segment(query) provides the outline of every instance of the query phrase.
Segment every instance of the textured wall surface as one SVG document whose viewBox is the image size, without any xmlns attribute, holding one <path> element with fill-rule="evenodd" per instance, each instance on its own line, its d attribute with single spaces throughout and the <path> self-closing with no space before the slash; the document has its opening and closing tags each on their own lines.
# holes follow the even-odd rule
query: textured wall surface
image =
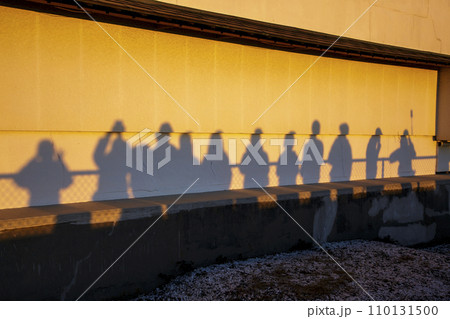
<svg viewBox="0 0 450 319">
<path fill-rule="evenodd" d="M 450 34 L 448 33 L 450 17 L 450 0 L 402 0 L 398 1 L 384 0 L 378 0 L 372 8 L 355 23 L 344 36 L 368 41 L 409 48 L 446 54 L 450 54 Z M 376 0 L 345 0 L 341 1 L 327 0 L 282 0 L 278 1 L 266 0 L 241 0 L 221 1 L 199 0 L 162 0 L 165 2 L 216 12 L 257 20 L 338 35 L 344 33 L 355 21 Z"/>
<path fill-rule="evenodd" d="M 0 54 L 0 71 L 3 75 L 0 90 L 0 144 L 5 151 L 0 158 L 0 208 L 7 208 L 182 193 L 197 177 L 199 181 L 189 191 L 196 192 L 258 187 L 252 178 L 265 186 L 433 174 L 436 168 L 435 124 L 437 71 L 333 59 L 323 57 L 282 96 L 284 91 L 312 64 L 316 57 L 102 23 L 104 30 L 91 21 L 4 7 L 0 7 L 0 38 L 3 44 Z M 152 176 L 136 170 L 135 155 L 132 168 L 125 167 L 126 141 L 146 128 L 154 132 L 170 133 L 172 161 Z M 202 165 L 192 166 L 195 139 L 222 139 L 224 146 L 223 160 L 205 160 L 203 154 L 217 152 L 213 147 L 203 146 L 197 157 Z M 313 140 L 326 165 L 318 166 L 316 161 L 295 165 L 307 137 Z M 263 144 L 259 151 L 267 165 L 261 168 L 245 147 L 247 142 Z M 284 140 L 295 139 L 297 145 L 283 148 Z M 283 152 L 288 158 L 288 168 L 279 164 Z M 147 148 L 143 149 L 144 171 L 148 168 Z M 248 165 L 241 165 L 247 155 L 251 155 Z M 163 159 L 164 147 L 155 154 Z"/>
</svg>

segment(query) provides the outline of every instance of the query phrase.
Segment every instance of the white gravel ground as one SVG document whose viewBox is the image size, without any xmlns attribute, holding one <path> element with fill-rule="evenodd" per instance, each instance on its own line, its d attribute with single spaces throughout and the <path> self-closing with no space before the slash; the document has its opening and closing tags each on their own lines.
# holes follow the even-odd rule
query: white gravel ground
<svg viewBox="0 0 450 319">
<path fill-rule="evenodd" d="M 362 241 L 361 240 L 324 244 L 324 247 L 357 282 L 355 282 L 343 271 L 321 249 L 315 249 L 274 255 L 200 268 L 176 278 L 161 288 L 149 294 L 140 296 L 135 300 L 370 300 L 369 294 L 376 300 L 450 300 L 450 243 L 425 249 L 413 249 L 380 242 Z"/>
</svg>

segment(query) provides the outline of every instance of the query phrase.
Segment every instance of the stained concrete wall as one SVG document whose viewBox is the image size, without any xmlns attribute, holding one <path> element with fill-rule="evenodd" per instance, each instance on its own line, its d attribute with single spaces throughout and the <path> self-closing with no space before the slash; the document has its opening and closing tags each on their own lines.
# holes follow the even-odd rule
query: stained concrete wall
<svg viewBox="0 0 450 319">
<path fill-rule="evenodd" d="M 176 275 L 196 267 L 237 258 L 245 258 L 309 247 L 313 241 L 274 203 L 273 198 L 309 233 L 319 242 L 356 239 L 385 240 L 406 245 L 417 245 L 448 240 L 450 232 L 450 177 L 445 175 L 429 176 L 268 188 L 272 198 L 259 189 L 239 190 L 185 195 L 161 218 L 157 220 L 178 196 L 169 196 L 4 210 L 0 216 L 0 300 L 75 300 L 155 221 L 154 226 L 84 295 L 83 300 L 117 298 L 128 296 L 154 288 Z"/>
<path fill-rule="evenodd" d="M 165 33 L 105 23 L 100 23 L 110 36 L 92 21 L 5 7 L 0 7 L 0 35 L 3 47 L 0 53 L 0 71 L 4 75 L 0 88 L 0 144 L 5 151 L 0 158 L 0 208 L 8 208 L 182 193 L 197 177 L 199 182 L 189 191 L 198 192 L 255 187 L 252 178 L 267 186 L 401 176 L 433 174 L 436 168 L 435 126 L 437 71 L 324 58 L 320 59 L 293 87 L 258 120 L 259 116 L 309 67 L 316 57 Z M 146 128 L 158 132 L 170 132 L 174 161 L 153 176 L 125 167 L 125 141 Z M 221 132 L 226 154 L 222 161 L 205 161 L 202 152 L 199 167 L 192 166 L 192 140 L 199 138 L 210 139 L 213 132 Z M 281 154 L 286 151 L 292 159 L 298 156 L 307 137 L 315 138 L 326 165 L 294 165 L 291 160 L 289 169 L 279 165 Z M 243 140 L 267 140 L 261 149 L 269 165 L 258 170 L 253 159 L 247 167 L 238 166 L 247 155 Z M 272 138 L 298 140 L 298 144 L 291 149 L 269 144 Z M 236 153 L 231 152 L 229 145 L 236 138 Z M 126 52 L 109 37 L 114 37 Z M 232 156 L 237 163 L 227 164 Z"/>
</svg>

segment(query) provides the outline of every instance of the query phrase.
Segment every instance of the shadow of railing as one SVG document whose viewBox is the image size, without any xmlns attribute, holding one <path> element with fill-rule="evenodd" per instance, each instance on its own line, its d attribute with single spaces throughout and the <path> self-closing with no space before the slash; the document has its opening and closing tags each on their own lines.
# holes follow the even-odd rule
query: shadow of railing
<svg viewBox="0 0 450 319">
<path fill-rule="evenodd" d="M 74 181 L 68 190 L 64 191 L 61 200 L 62 203 L 91 201 L 93 195 L 97 190 L 98 177 L 100 174 L 100 170 L 78 170 L 76 171 L 70 171 L 69 175 L 74 178 Z M 20 187 L 14 181 L 17 173 L 0 174 L 0 209 L 28 206 L 28 201 L 29 195 L 26 189 Z M 417 156 L 412 159 L 414 169 L 419 172 L 428 171 L 434 171 L 436 156 Z M 376 161 L 379 171 L 376 178 L 385 178 L 398 176 L 398 171 L 394 172 L 389 164 L 391 164 L 388 157 L 381 157 Z M 352 159 L 352 176 L 359 180 L 366 180 L 365 167 L 367 162 L 366 158 Z M 322 169 L 320 181 L 324 182 L 324 177 L 328 177 L 330 167 L 330 163 L 325 160 L 325 165 Z M 276 174 L 276 169 L 279 165 L 279 161 L 267 163 L 271 167 L 270 174 Z M 230 189 L 236 189 L 244 187 L 240 182 L 230 185 Z M 239 171 L 235 171 L 240 165 L 230 165 L 234 172 L 239 175 Z M 271 176 L 271 180 L 278 180 L 278 176 Z M 238 176 L 235 181 L 240 181 L 244 178 Z M 42 181 L 45 184 L 45 175 Z M 403 176 L 414 176 L 412 174 Z M 216 191 L 216 189 L 211 189 L 211 191 Z M 304 184 L 308 184 L 307 180 Z M 272 184 L 269 186 L 277 186 Z"/>
</svg>

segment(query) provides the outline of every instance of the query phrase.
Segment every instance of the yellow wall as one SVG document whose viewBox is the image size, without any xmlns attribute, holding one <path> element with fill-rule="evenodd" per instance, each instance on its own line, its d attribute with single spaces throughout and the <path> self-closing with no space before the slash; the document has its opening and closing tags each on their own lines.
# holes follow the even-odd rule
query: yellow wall
<svg viewBox="0 0 450 319">
<path fill-rule="evenodd" d="M 320 139 L 323 143 L 326 160 L 342 123 L 347 123 L 350 130 L 348 140 L 351 146 L 353 163 L 351 179 L 366 178 L 365 155 L 369 139 L 378 126 L 383 132 L 380 157 L 386 158 L 401 145 L 399 134 L 408 129 L 417 154 L 423 159 L 413 159 L 415 175 L 434 174 L 436 149 L 432 137 L 435 133 L 435 100 L 437 75 L 435 71 L 322 58 L 256 124 L 251 124 L 317 57 L 264 49 L 102 23 L 102 27 L 133 57 L 134 61 L 103 31 L 94 22 L 16 9 L 0 7 L 0 71 L 2 75 L 0 89 L 0 144 L 4 150 L 0 160 L 0 208 L 19 207 L 30 204 L 30 190 L 18 185 L 15 178 L 34 158 L 38 164 L 37 147 L 43 141 L 49 140 L 61 157 L 52 156 L 74 177 L 69 186 L 60 188 L 58 202 L 66 203 L 105 199 L 180 193 L 193 181 L 192 171 L 180 167 L 171 175 L 154 179 L 144 175 L 131 182 L 133 171 L 124 171 L 127 185 L 105 189 L 95 198 L 101 174 L 108 170 L 116 171 L 117 160 L 101 167 L 94 160 L 95 150 L 116 121 L 122 121 L 127 133 L 120 139 L 125 140 L 146 127 L 156 132 L 167 121 L 173 129 L 172 142 L 176 146 L 181 133 L 191 132 L 191 137 L 209 138 L 210 133 L 222 130 L 226 146 L 230 138 L 248 138 L 258 128 L 262 129 L 264 138 L 281 138 L 293 130 L 302 141 L 311 133 L 311 124 L 315 119 L 321 123 Z M 232 167 L 230 183 L 215 179 L 211 172 L 199 172 L 201 180 L 193 191 L 207 191 L 243 187 L 243 177 L 238 168 Z M 271 162 L 268 185 L 279 185 L 276 168 L 280 149 L 267 143 L 263 146 Z M 377 177 L 398 176 L 398 163 L 379 162 Z M 199 126 L 150 78 L 149 73 L 199 122 Z M 321 169 L 320 182 L 330 181 L 330 163 Z M 45 170 L 35 181 L 44 188 L 48 183 Z M 241 159 L 246 149 L 238 139 L 237 159 Z M 43 197 L 39 204 L 52 204 L 56 201 Z M 294 149 L 298 153 L 301 148 L 299 144 Z M 297 182 L 303 182 L 299 174 Z"/>
<path fill-rule="evenodd" d="M 244 46 L 106 24 L 107 31 L 200 123 L 200 127 L 175 104 L 135 62 L 130 59 L 94 22 L 6 8 L 1 8 L 1 32 L 3 47 L 0 53 L 1 71 L 4 75 L 0 103 L 2 108 L 1 129 L 6 130 L 82 131 L 107 131 L 116 119 L 124 119 L 128 131 L 140 131 L 143 127 L 157 128 L 169 119 L 175 131 L 213 132 L 219 129 L 225 132 L 252 133 L 257 126 L 265 132 L 284 133 L 292 130 L 309 133 L 312 120 L 320 119 L 323 134 L 337 134 L 339 122 L 349 122 L 352 134 L 371 134 L 382 124 L 384 134 L 397 134 L 411 126 L 410 110 L 413 110 L 414 134 L 435 135 L 435 104 L 436 72 L 425 70 L 324 58 L 320 59 L 272 109 L 253 126 L 256 119 L 317 57 Z"/>
<path fill-rule="evenodd" d="M 446 0 L 378 0 L 374 5 L 344 36 L 374 42 L 445 54 L 450 54 L 450 35 L 449 31 L 450 11 L 450 1 Z M 278 24 L 285 25 L 337 35 L 341 35 L 375 0 L 229 0 L 225 1 L 211 0 L 162 0 L 166 2 L 194 8 Z"/>
</svg>

